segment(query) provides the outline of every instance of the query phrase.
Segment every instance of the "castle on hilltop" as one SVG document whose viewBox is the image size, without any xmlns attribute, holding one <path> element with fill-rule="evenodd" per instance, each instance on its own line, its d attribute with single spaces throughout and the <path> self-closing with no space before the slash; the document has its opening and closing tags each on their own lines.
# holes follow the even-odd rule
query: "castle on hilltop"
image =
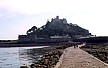
<svg viewBox="0 0 108 68">
<path fill-rule="evenodd" d="M 51 36 L 48 38 L 41 37 L 37 37 L 37 35 L 32 35 L 31 33 L 35 31 L 35 30 L 38 28 L 34 26 L 29 30 L 27 31 L 27 35 L 19 35 L 18 38 L 18 42 L 21 43 L 52 43 L 56 42 L 57 43 L 62 42 L 66 42 L 72 39 L 71 38 L 69 35 L 62 36 L 58 35 Z M 51 24 L 53 25 L 57 23 L 62 23 L 67 24 L 67 20 L 65 18 L 61 19 L 59 19 L 59 16 L 55 16 L 57 17 L 53 19 L 52 17 Z M 49 20 L 46 22 L 49 23 Z M 34 29 L 33 30 L 33 28 L 34 28 Z M 40 27 L 40 29 L 41 29 L 41 28 Z"/>
<path fill-rule="evenodd" d="M 71 24 L 73 23 L 68 24 L 66 19 L 65 18 L 61 19 L 59 19 L 59 16 L 56 16 L 56 18 L 52 18 L 51 21 L 47 20 L 47 23 L 41 27 L 39 28 L 38 28 L 35 26 L 34 26 L 30 29 L 27 31 L 26 35 L 19 35 L 18 38 L 18 42 L 21 43 L 56 43 L 67 42 L 71 40 L 76 37 L 77 39 L 77 37 L 81 37 L 90 35 L 89 31 L 80 27 L 77 25 Z"/>
</svg>

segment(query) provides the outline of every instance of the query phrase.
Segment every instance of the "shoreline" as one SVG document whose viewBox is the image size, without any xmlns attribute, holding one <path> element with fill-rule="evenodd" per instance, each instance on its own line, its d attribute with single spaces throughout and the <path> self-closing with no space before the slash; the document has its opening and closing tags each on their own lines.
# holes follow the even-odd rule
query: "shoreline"
<svg viewBox="0 0 108 68">
<path fill-rule="evenodd" d="M 59 62 L 60 58 L 62 55 L 64 51 L 67 47 L 68 46 L 60 45 L 62 46 L 55 45 L 57 46 L 47 47 L 43 49 L 50 49 L 51 51 L 46 54 L 44 54 L 41 58 L 41 60 L 37 61 L 39 62 L 33 63 L 29 66 L 31 67 L 29 68 L 37 67 L 35 68 L 39 67 L 50 68 L 54 68 L 57 64 Z M 68 47 L 70 47 L 69 45 Z"/>
<path fill-rule="evenodd" d="M 32 43 L 34 44 L 0 44 L 0 48 L 11 47 L 29 47 L 42 46 L 58 46 L 59 44 L 38 44 Z M 61 46 L 62 45 L 60 45 L 60 46 Z"/>
<path fill-rule="evenodd" d="M 20 66 L 20 68 L 24 68 L 22 67 L 27 68 L 29 67 L 32 68 L 37 67 L 35 68 L 39 67 L 40 68 L 40 67 L 47 68 L 54 68 L 60 58 L 63 53 L 64 50 L 62 49 L 57 49 L 58 47 L 59 46 L 55 47 L 45 47 L 44 49 L 52 50 L 48 52 L 49 53 L 43 54 L 43 55 L 40 60 L 39 60 L 36 62 L 29 65 L 27 65 L 25 64 Z"/>
<path fill-rule="evenodd" d="M 62 64 L 62 62 L 65 50 L 64 50 L 62 55 L 60 56 L 59 60 L 55 66 L 54 68 L 59 68 L 60 64 Z"/>
</svg>

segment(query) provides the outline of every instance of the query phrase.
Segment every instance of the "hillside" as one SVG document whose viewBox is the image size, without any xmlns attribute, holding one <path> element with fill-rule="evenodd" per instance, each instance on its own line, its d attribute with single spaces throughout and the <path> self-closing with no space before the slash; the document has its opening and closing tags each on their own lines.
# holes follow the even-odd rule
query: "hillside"
<svg viewBox="0 0 108 68">
<path fill-rule="evenodd" d="M 81 36 L 86 36 L 91 35 L 91 32 L 90 34 L 88 30 L 81 27 L 75 24 L 69 23 L 71 24 L 67 23 L 67 20 L 65 18 L 61 19 L 59 19 L 59 16 L 55 16 L 57 17 L 53 19 L 53 17 L 51 21 L 47 21 L 47 23 L 41 27 L 39 28 L 38 28 L 35 26 L 34 26 L 30 29 L 27 31 L 27 35 L 37 35 L 37 37 L 41 37 L 48 38 L 51 36 L 59 35 L 62 36 L 68 35 L 72 37 Z"/>
</svg>

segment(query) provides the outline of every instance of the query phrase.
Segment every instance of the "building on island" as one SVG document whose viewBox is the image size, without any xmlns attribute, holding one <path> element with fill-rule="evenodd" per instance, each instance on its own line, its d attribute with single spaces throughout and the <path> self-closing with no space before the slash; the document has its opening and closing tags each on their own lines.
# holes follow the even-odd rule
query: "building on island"
<svg viewBox="0 0 108 68">
<path fill-rule="evenodd" d="M 36 35 L 19 35 L 18 40 L 18 42 L 22 43 L 25 42 L 27 43 L 28 42 L 32 43 L 36 41 L 37 37 Z"/>
<path fill-rule="evenodd" d="M 58 35 L 52 36 L 49 38 L 37 38 L 37 36 L 35 35 L 19 35 L 18 40 L 19 43 L 56 43 L 67 42 L 71 40 L 71 37 L 67 36 L 60 36 Z"/>
<path fill-rule="evenodd" d="M 46 43 L 59 42 L 66 42 L 70 40 L 72 38 L 68 36 L 70 35 L 68 35 L 64 36 L 66 35 L 62 36 L 56 35 L 48 37 L 49 38 L 41 37 L 37 37 L 37 35 L 35 34 L 30 34 L 36 31 L 34 30 L 37 30 L 37 28 L 38 27 L 34 26 L 32 28 L 27 31 L 27 35 L 19 35 L 18 38 L 18 42 L 21 43 Z M 67 20 L 65 18 L 61 19 L 59 19 L 59 16 L 55 16 L 57 17 L 53 19 L 52 17 L 51 24 L 53 25 L 57 23 L 62 23 L 67 24 Z M 48 20 L 47 22 L 49 22 Z M 45 27 L 45 26 L 44 25 L 44 27 Z M 40 29 L 41 31 L 41 28 Z"/>
<path fill-rule="evenodd" d="M 71 40 L 76 38 L 79 39 L 81 37 L 85 37 L 89 35 L 90 35 L 89 31 L 83 28 L 82 28 L 75 24 L 69 23 L 71 24 L 68 24 L 66 19 L 65 18 L 61 19 L 59 19 L 59 16 L 56 16 L 56 18 L 52 18 L 50 22 L 48 19 L 46 25 L 41 26 L 43 27 L 38 28 L 35 26 L 34 26 L 30 29 L 27 31 L 26 35 L 19 35 L 18 38 L 18 42 L 21 43 L 56 43 L 67 42 Z"/>
</svg>

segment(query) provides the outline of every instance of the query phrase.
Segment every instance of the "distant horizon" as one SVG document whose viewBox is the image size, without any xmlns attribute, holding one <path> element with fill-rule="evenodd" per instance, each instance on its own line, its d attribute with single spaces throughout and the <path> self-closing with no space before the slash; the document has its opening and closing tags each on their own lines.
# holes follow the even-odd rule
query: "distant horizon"
<svg viewBox="0 0 108 68">
<path fill-rule="evenodd" d="M 20 35 L 25 34 L 27 30 L 31 28 L 33 26 L 40 27 L 46 24 L 48 18 L 50 21 L 52 17 L 53 18 L 58 15 L 61 18 L 59 19 L 66 18 L 68 23 L 71 23 L 76 24 L 83 28 L 88 29 L 91 34 L 99 36 L 108 36 L 107 28 L 108 26 L 108 12 L 107 8 L 108 4 L 107 0 L 102 1 L 98 0 L 65 0 L 44 0 L 46 1 L 40 0 L 1 0 L 0 3 L 0 38 L 1 40 L 6 39 L 18 39 L 18 35 Z"/>
</svg>

